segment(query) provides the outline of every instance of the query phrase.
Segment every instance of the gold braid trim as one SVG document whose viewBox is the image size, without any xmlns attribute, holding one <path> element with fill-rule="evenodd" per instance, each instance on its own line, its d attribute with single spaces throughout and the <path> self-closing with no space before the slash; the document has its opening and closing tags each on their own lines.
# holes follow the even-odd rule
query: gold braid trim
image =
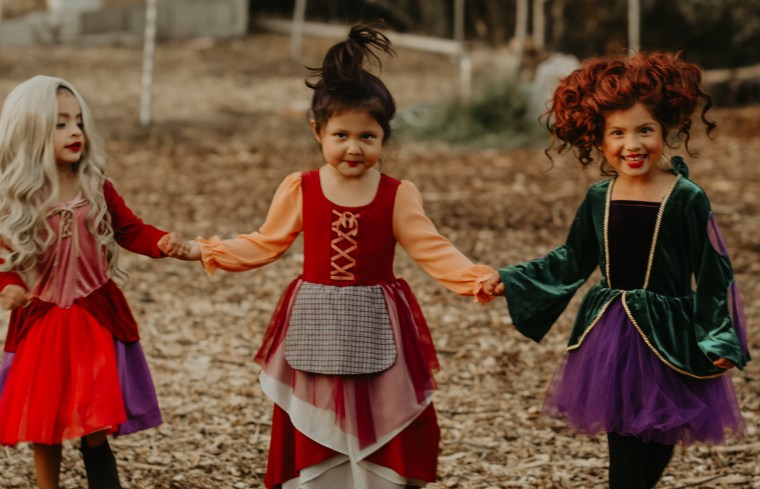
<svg viewBox="0 0 760 489">
<path fill-rule="evenodd" d="M 612 188 L 615 180 L 611 178 L 606 195 L 603 228 L 604 242 L 605 264 L 605 280 L 606 278 L 608 288 L 612 289 L 610 270 L 610 258 L 608 234 L 609 224 L 609 218 Z"/>
<path fill-rule="evenodd" d="M 643 289 L 647 289 L 649 284 L 656 247 L 666 204 L 669 198 L 682 176 L 679 174 L 663 196 L 658 211 L 656 218 L 645 275 Z M 613 288 L 611 282 L 609 240 L 608 236 L 609 230 L 609 217 L 611 201 L 612 189 L 615 182 L 614 178 L 611 180 L 606 193 L 604 217 L 603 229 L 604 241 L 605 263 L 605 278 L 609 288 Z"/>
<path fill-rule="evenodd" d="M 657 214 L 654 232 L 650 249 L 643 288 L 643 289 L 647 289 L 649 284 L 656 247 L 666 204 L 669 198 L 682 176 L 679 174 L 667 191 L 663 197 Z"/>
<path fill-rule="evenodd" d="M 618 292 L 604 304 L 591 324 L 586 328 L 576 344 L 567 347 L 566 350 L 569 351 L 579 348 L 583 342 L 585 338 L 599 321 L 609 306 L 616 298 L 620 296 L 621 292 Z"/>
<path fill-rule="evenodd" d="M 657 358 L 667 366 L 679 373 L 697 379 L 710 379 L 722 376 L 725 372 L 720 373 L 707 376 L 700 376 L 683 370 L 678 368 L 665 359 L 659 351 L 653 346 L 648 338 L 644 333 L 633 316 L 626 302 L 626 293 L 623 291 L 622 303 L 628 317 L 649 349 L 657 356 Z"/>
<path fill-rule="evenodd" d="M 698 379 L 710 379 L 722 376 L 726 372 L 705 376 L 700 376 L 678 368 L 664 358 L 660 352 L 654 347 L 633 316 L 626 302 L 626 291 L 621 291 L 614 296 L 604 304 L 591 324 L 586 328 L 576 344 L 567 347 L 565 351 L 571 351 L 579 348 L 588 334 L 599 321 L 611 303 L 622 294 L 621 300 L 626 314 L 646 345 L 660 361 L 673 370 L 683 375 Z M 649 283 L 657 241 L 666 203 L 681 177 L 680 173 L 662 198 L 656 221 L 648 261 L 643 289 L 647 289 Z M 608 288 L 611 288 L 609 240 L 608 239 L 609 217 L 612 189 L 615 180 L 613 178 L 607 188 L 603 227 L 606 277 Z"/>
</svg>

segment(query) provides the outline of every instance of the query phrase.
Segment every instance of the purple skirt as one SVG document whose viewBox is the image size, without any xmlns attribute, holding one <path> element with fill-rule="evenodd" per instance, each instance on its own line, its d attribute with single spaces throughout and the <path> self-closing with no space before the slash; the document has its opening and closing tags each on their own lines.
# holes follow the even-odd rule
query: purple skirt
<svg viewBox="0 0 760 489">
<path fill-rule="evenodd" d="M 125 343 L 114 339 L 118 373 L 121 391 L 128 420 L 120 426 L 115 436 L 127 434 L 159 426 L 163 422 L 152 378 L 142 349 L 139 342 Z M 0 398 L 2 394 L 7 376 L 13 362 L 14 353 L 4 351 L 0 366 Z"/>
<path fill-rule="evenodd" d="M 616 300 L 589 333 L 580 348 L 568 352 L 555 373 L 548 389 L 543 409 L 545 414 L 563 419 L 572 430 L 592 435 L 601 432 L 611 432 L 668 445 L 687 444 L 694 442 L 723 443 L 727 431 L 742 435 L 746 430 L 729 372 L 714 379 L 696 379 L 680 374 L 661 362 L 645 343 L 626 314 L 620 300 Z"/>
</svg>

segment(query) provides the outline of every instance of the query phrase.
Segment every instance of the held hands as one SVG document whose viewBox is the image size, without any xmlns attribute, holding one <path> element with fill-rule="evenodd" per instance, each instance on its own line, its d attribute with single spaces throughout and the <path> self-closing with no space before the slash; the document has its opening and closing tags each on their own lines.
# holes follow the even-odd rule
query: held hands
<svg viewBox="0 0 760 489">
<path fill-rule="evenodd" d="M 729 360 L 724 358 L 720 358 L 715 361 L 712 363 L 716 366 L 723 369 L 729 369 L 735 367 L 735 364 Z"/>
<path fill-rule="evenodd" d="M 488 280 L 483 283 L 483 289 L 487 294 L 492 296 L 497 295 L 503 295 L 504 291 L 504 286 L 501 280 L 501 278 L 498 272 L 493 272 L 491 276 Z"/>
<path fill-rule="evenodd" d="M 197 242 L 185 240 L 180 233 L 170 233 L 165 235 L 158 241 L 157 246 L 165 255 L 182 260 L 193 261 L 201 260 L 201 253 Z"/>
<path fill-rule="evenodd" d="M 31 295 L 22 287 L 12 284 L 5 287 L 0 293 L 0 303 L 5 310 L 13 310 L 22 307 L 26 307 L 31 301 Z"/>
</svg>

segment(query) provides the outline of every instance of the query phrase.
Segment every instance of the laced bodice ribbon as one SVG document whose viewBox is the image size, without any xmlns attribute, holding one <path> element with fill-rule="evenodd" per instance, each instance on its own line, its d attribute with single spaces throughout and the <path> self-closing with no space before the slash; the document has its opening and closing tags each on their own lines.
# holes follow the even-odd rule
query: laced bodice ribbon
<svg viewBox="0 0 760 489">
<path fill-rule="evenodd" d="M 357 243 L 356 239 L 359 229 L 359 215 L 349 211 L 339 212 L 333 209 L 332 212 L 335 219 L 331 224 L 332 232 L 334 236 L 331 242 L 331 248 L 336 253 L 331 256 L 331 263 L 332 269 L 329 276 L 333 280 L 347 280 L 351 281 L 355 280 L 355 275 L 352 270 L 355 270 L 356 264 L 356 259 L 350 255 L 357 249 Z"/>
<path fill-rule="evenodd" d="M 58 230 L 56 240 L 56 252 L 54 260 L 54 266 L 58 266 L 60 261 L 62 244 L 64 238 L 71 238 L 74 257 L 79 257 L 79 246 L 77 232 L 77 225 L 75 221 L 75 208 L 81 204 L 70 207 L 58 207 L 53 209 L 48 215 L 51 216 L 58 214 L 59 221 L 58 226 Z"/>
</svg>

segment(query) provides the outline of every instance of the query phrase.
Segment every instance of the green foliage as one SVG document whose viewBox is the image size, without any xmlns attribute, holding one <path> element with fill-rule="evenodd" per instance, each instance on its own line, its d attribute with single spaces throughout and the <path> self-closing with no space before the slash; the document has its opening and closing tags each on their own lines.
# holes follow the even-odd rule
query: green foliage
<svg viewBox="0 0 760 489">
<path fill-rule="evenodd" d="M 528 95 L 527 88 L 513 82 L 503 81 L 490 82 L 475 90 L 471 99 L 467 102 L 454 98 L 438 102 L 420 105 L 400 112 L 394 128 L 399 138 L 417 140 L 437 140 L 470 146 L 501 148 L 527 147 L 545 144 L 548 139 L 546 130 L 534 119 L 528 117 L 527 105 Z"/>
</svg>

